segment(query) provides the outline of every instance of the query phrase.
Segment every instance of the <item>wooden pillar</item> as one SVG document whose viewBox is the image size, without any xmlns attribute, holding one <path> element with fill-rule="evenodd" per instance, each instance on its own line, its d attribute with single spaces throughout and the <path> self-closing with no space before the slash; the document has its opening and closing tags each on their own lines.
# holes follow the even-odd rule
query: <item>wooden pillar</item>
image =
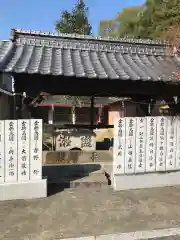
<svg viewBox="0 0 180 240">
<path fill-rule="evenodd" d="M 48 114 L 48 122 L 49 124 L 53 124 L 54 122 L 54 106 L 53 103 L 49 109 Z"/>
<path fill-rule="evenodd" d="M 143 97 L 139 96 L 141 97 L 137 97 L 133 99 L 132 100 L 139 103 L 137 105 L 137 110 L 138 110 L 136 114 L 137 114 L 137 116 L 141 117 L 146 116 L 150 116 L 152 115 L 152 111 L 154 107 L 155 101 L 155 99 L 153 99 L 149 96 L 150 97 Z"/>
<path fill-rule="evenodd" d="M 104 124 L 104 107 L 102 106 L 98 108 L 98 124 Z"/>
<path fill-rule="evenodd" d="M 90 125 L 91 129 L 93 129 L 94 121 L 94 96 L 91 97 L 91 101 L 90 114 Z"/>
<path fill-rule="evenodd" d="M 21 93 L 14 93 L 13 101 L 14 107 L 14 114 L 13 119 L 21 119 L 22 117 L 22 111 L 23 101 L 23 97 Z"/>
<path fill-rule="evenodd" d="M 150 99 L 148 103 L 149 104 L 148 107 L 148 116 L 157 116 L 159 113 L 159 107 L 156 107 L 156 104 L 158 100 L 156 99 Z"/>
</svg>

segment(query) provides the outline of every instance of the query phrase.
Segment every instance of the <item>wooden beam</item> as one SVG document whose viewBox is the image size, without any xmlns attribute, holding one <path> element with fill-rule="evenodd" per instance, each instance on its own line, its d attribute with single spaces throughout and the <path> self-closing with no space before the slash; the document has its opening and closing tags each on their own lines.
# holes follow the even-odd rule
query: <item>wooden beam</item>
<svg viewBox="0 0 180 240">
<path fill-rule="evenodd" d="M 178 95 L 180 91 L 180 85 L 176 84 L 169 83 L 157 81 L 156 82 L 150 81 L 134 81 L 126 80 L 128 81 L 118 79 L 114 80 L 106 79 L 91 79 L 83 78 L 69 77 L 57 76 L 59 77 L 52 76 L 30 75 L 25 75 L 17 75 L 15 78 L 18 91 L 27 92 L 27 95 L 36 96 L 41 92 L 45 92 L 54 95 L 62 95 L 85 96 L 90 96 L 94 95 L 103 96 L 115 96 L 119 97 L 138 96 L 144 95 L 149 96 L 153 98 L 161 96 L 171 96 Z"/>
</svg>

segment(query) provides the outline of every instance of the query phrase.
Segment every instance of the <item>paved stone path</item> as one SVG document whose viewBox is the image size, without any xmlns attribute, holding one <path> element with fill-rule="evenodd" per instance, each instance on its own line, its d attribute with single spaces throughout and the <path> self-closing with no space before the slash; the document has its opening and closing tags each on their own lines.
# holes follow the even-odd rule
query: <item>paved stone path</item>
<svg viewBox="0 0 180 240">
<path fill-rule="evenodd" d="M 166 237 L 155 238 L 153 239 L 160 240 L 179 240 L 180 238 L 180 236 L 168 236 Z M 150 240 L 152 239 L 147 239 Z"/>
<path fill-rule="evenodd" d="M 108 235 L 92 236 L 86 237 L 62 239 L 65 240 L 155 240 L 153 239 L 162 240 L 171 240 L 180 239 L 180 228 L 169 228 L 167 229 L 161 229 L 145 231 L 138 231 L 125 233 L 107 234 Z"/>
<path fill-rule="evenodd" d="M 173 187 L 150 189 L 139 190 L 120 192 L 115 192 L 108 186 L 103 187 L 89 188 L 68 189 L 45 199 L 33 200 L 18 200 L 14 201 L 0 202 L 0 239 L 7 240 L 55 240 L 65 238 L 109 234 L 109 233 L 130 232 L 137 231 L 180 227 L 180 187 Z"/>
</svg>

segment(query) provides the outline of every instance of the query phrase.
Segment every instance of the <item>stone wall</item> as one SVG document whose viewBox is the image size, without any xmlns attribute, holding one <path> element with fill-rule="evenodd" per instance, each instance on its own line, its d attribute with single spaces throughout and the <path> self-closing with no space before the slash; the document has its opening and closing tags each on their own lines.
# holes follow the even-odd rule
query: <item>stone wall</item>
<svg viewBox="0 0 180 240">
<path fill-rule="evenodd" d="M 43 151 L 43 163 L 44 165 L 49 164 L 57 164 L 80 163 L 107 162 L 112 162 L 113 160 L 113 156 L 111 151 L 79 151 L 73 150 L 75 151 L 70 151 L 66 150 L 68 151 Z"/>
</svg>

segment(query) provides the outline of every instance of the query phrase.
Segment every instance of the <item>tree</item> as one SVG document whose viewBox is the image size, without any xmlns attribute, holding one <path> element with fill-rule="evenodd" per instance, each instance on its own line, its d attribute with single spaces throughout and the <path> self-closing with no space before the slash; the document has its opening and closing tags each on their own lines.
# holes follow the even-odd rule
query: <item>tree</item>
<svg viewBox="0 0 180 240">
<path fill-rule="evenodd" d="M 169 47 L 168 50 L 169 48 L 169 53 L 171 54 L 175 54 L 180 53 L 180 25 L 178 24 L 171 26 L 165 33 L 163 36 L 163 37 L 168 43 Z M 180 79 L 180 76 L 177 77 Z"/>
<path fill-rule="evenodd" d="M 124 8 L 121 13 L 120 13 L 118 17 L 119 27 L 118 32 L 119 30 L 120 37 L 138 37 L 139 34 L 137 30 L 137 24 L 139 20 L 141 9 L 142 11 L 142 6 L 136 6 L 134 7 Z"/>
<path fill-rule="evenodd" d="M 56 30 L 61 33 L 77 34 L 90 35 L 91 33 L 92 28 L 88 20 L 88 9 L 85 4 L 83 0 L 78 0 L 77 4 L 75 6 L 72 10 L 71 12 L 65 11 L 62 12 L 60 19 L 56 23 Z M 72 104 L 72 110 L 71 108 L 72 114 L 72 123 L 75 124 L 76 120 L 76 116 L 75 111 L 77 106 L 81 106 L 82 101 L 82 97 L 70 96 L 66 96 L 67 100 L 71 100 Z"/>
<path fill-rule="evenodd" d="M 136 32 L 137 28 L 137 23 L 139 19 L 140 13 L 142 9 L 142 6 L 137 6 L 133 7 L 125 8 L 121 11 L 123 12 L 118 13 L 116 17 L 114 19 L 107 21 L 109 20 L 104 20 L 100 22 L 99 31 L 99 32 L 101 36 L 120 37 L 138 37 L 138 33 Z"/>
<path fill-rule="evenodd" d="M 88 9 L 85 4 L 83 0 L 78 0 L 77 4 L 75 6 L 72 10 L 72 12 L 64 11 L 62 13 L 60 18 L 61 19 L 56 22 L 56 30 L 59 32 L 64 33 L 68 33 L 72 34 L 74 33 L 79 34 L 90 35 L 91 33 L 92 28 L 88 20 Z"/>
<path fill-rule="evenodd" d="M 99 29 L 99 35 L 103 37 L 112 36 L 110 37 L 115 36 L 113 37 L 118 36 L 119 36 L 118 29 L 118 23 L 116 21 L 116 17 L 115 19 L 109 20 L 103 20 L 100 22 Z"/>
<path fill-rule="evenodd" d="M 147 0 L 145 4 L 138 23 L 137 26 L 139 29 L 139 33 L 142 38 L 160 39 L 164 39 L 166 33 L 169 29 L 170 28 L 175 25 L 180 24 L 180 0 Z"/>
<path fill-rule="evenodd" d="M 156 7 L 155 3 L 156 4 L 154 0 L 146 0 L 145 4 L 144 4 L 141 12 L 140 12 L 138 21 L 136 26 L 136 30 L 141 38 L 150 38 L 150 28 L 152 28 L 153 20 L 152 21 L 153 15 Z"/>
<path fill-rule="evenodd" d="M 166 34 L 172 27 L 180 25 L 180 0 L 146 0 L 145 4 L 141 6 L 132 7 L 123 9 L 117 16 L 117 17 L 109 21 L 100 21 L 100 35 L 123 37 L 147 38 L 154 39 L 166 39 Z"/>
</svg>

